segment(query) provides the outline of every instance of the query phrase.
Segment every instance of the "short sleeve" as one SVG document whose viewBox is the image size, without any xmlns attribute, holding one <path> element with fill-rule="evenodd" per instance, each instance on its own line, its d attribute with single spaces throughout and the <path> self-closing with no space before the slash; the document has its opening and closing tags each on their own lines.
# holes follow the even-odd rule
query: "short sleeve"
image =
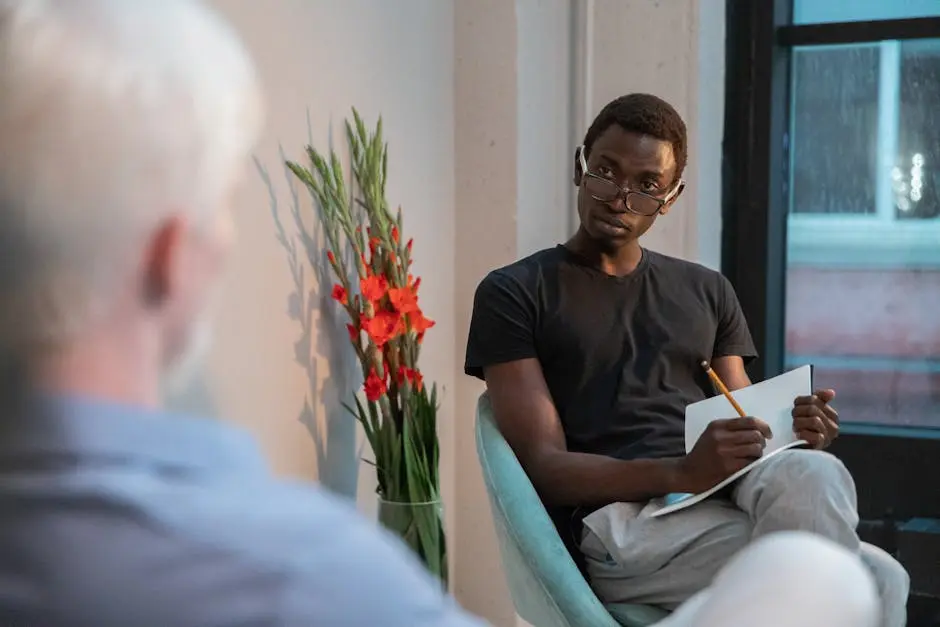
<svg viewBox="0 0 940 627">
<path fill-rule="evenodd" d="M 713 357 L 741 356 L 747 364 L 758 356 L 743 312 L 733 287 L 728 279 L 719 274 L 717 300 L 718 306 L 718 324 L 713 353 Z"/>
<path fill-rule="evenodd" d="M 536 357 L 535 334 L 537 311 L 533 295 L 519 279 L 503 271 L 493 271 L 481 282 L 475 294 L 465 361 L 465 373 L 483 380 L 483 368 L 492 365 Z"/>
</svg>

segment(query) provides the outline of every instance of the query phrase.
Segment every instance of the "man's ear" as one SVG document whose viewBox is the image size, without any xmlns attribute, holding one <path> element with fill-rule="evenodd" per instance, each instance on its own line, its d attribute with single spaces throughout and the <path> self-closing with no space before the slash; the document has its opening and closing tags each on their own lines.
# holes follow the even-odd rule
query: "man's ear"
<svg viewBox="0 0 940 627">
<path fill-rule="evenodd" d="M 575 149 L 573 164 L 574 162 L 573 182 L 576 187 L 580 187 L 583 174 L 580 163 L 580 153 L 583 148 L 579 147 Z"/>
<path fill-rule="evenodd" d="M 183 242 L 186 231 L 186 221 L 178 217 L 173 217 L 164 221 L 153 233 L 144 251 L 143 265 L 144 293 L 147 302 L 154 307 L 159 307 L 178 289 L 181 280 L 180 269 L 183 264 L 184 247 Z"/>
<path fill-rule="evenodd" d="M 664 204 L 660 211 L 660 215 L 666 215 L 676 201 L 681 195 L 685 188 L 685 182 L 681 180 L 677 189 L 674 194 L 666 204 Z"/>
</svg>

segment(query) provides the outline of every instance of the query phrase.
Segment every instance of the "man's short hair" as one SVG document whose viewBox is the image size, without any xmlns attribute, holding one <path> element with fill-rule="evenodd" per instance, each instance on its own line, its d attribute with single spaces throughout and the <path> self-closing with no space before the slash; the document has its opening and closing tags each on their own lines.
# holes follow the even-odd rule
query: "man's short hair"
<svg viewBox="0 0 940 627">
<path fill-rule="evenodd" d="M 676 161 L 676 181 L 681 176 L 687 163 L 688 153 L 687 129 L 683 119 L 671 105 L 657 96 L 641 93 L 634 93 L 617 98 L 606 105 L 593 121 L 584 138 L 585 156 L 589 155 L 594 143 L 607 129 L 616 124 L 624 130 L 646 135 L 671 143 Z"/>
<path fill-rule="evenodd" d="M 4 261 L 0 301 L 0 333 L 26 322 L 38 341 L 57 343 L 86 323 L 119 274 L 131 267 L 147 233 L 172 213 L 185 213 L 193 222 L 207 221 L 232 187 L 261 130 L 262 107 L 256 74 L 248 53 L 228 25 L 198 0 L 0 0 L 0 240 Z"/>
</svg>

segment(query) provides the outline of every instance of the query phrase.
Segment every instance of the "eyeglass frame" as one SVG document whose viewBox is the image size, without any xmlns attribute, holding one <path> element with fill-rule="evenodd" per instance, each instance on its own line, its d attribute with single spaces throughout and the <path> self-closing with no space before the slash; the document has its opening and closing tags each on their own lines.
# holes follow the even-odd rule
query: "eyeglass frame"
<svg viewBox="0 0 940 627">
<path fill-rule="evenodd" d="M 608 201 L 590 194 L 592 198 L 600 202 L 611 203 L 619 198 L 623 200 L 624 208 L 629 212 L 644 217 L 649 217 L 662 212 L 663 207 L 676 198 L 685 186 L 685 181 L 681 178 L 677 180 L 673 189 L 662 198 L 643 192 L 634 190 L 620 185 L 614 181 L 593 172 L 588 169 L 585 157 L 585 147 L 583 144 L 577 147 L 577 152 L 583 184 L 583 177 L 592 177 L 613 185 L 619 190 L 618 194 Z M 636 194 L 658 202 L 658 207 L 653 213 L 645 214 L 637 211 L 631 207 L 629 200 L 629 194 Z"/>
</svg>

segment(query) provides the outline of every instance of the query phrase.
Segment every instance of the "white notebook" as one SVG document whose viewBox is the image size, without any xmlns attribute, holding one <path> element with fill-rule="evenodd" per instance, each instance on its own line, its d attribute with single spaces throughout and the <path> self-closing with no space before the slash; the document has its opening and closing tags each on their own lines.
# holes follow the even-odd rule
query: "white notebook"
<svg viewBox="0 0 940 627">
<path fill-rule="evenodd" d="M 798 440 L 792 429 L 792 411 L 796 397 L 812 394 L 812 366 L 806 365 L 775 377 L 733 392 L 732 395 L 746 413 L 764 420 L 770 427 L 773 437 L 766 441 L 766 447 L 762 456 L 710 489 L 697 494 L 671 494 L 666 496 L 666 505 L 650 517 L 659 517 L 689 507 L 707 498 L 782 451 L 798 446 L 807 445 L 806 441 Z M 736 416 L 733 407 L 722 394 L 687 406 L 685 414 L 685 447 L 687 453 L 691 450 L 710 422 Z"/>
</svg>

